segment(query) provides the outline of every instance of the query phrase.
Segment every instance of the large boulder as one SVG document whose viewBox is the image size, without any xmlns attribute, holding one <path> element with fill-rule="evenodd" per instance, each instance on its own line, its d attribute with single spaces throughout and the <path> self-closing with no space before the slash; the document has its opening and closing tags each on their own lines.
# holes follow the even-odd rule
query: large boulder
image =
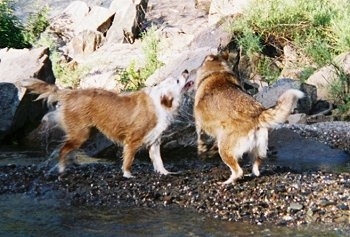
<svg viewBox="0 0 350 237">
<path fill-rule="evenodd" d="M 319 100 L 333 101 L 333 97 L 331 91 L 332 85 L 340 80 L 340 76 L 344 73 L 347 77 L 350 75 L 350 52 L 346 52 L 341 54 L 334 59 L 334 65 L 328 65 L 323 67 L 318 70 L 307 79 L 306 83 L 313 85 L 317 88 L 317 95 Z"/>
<path fill-rule="evenodd" d="M 5 48 L 0 50 L 0 75 L 7 75 L 1 77 L 0 82 L 0 139 L 1 143 L 6 141 L 11 142 L 13 141 L 18 142 L 32 129 L 38 125 L 44 113 L 46 113 L 46 107 L 40 102 L 33 102 L 35 97 L 26 93 L 26 91 L 20 85 L 22 79 L 33 77 L 43 80 L 49 83 L 55 83 L 55 78 L 52 71 L 52 66 L 49 57 L 49 49 L 42 47 L 44 48 L 28 49 L 9 49 Z"/>
<path fill-rule="evenodd" d="M 330 88 L 332 84 L 333 83 L 339 78 L 337 70 L 334 66 L 330 65 L 323 67 L 318 70 L 309 77 L 306 81 L 307 84 L 314 85 L 317 89 L 317 99 L 320 100 L 327 100 L 331 101 L 332 99 L 330 92 Z"/>
<path fill-rule="evenodd" d="M 8 48 L 0 49 L 0 75 L 2 75 L 0 81 L 3 82 L 16 83 L 21 80 L 25 78 L 31 77 L 35 77 L 51 83 L 55 82 L 55 78 L 53 74 L 51 61 L 49 57 L 49 49 L 45 47 L 39 47 L 41 48 L 25 49 L 10 49 Z"/>
<path fill-rule="evenodd" d="M 117 43 L 133 43 L 137 37 L 139 37 L 141 30 L 142 23 L 145 19 L 145 15 L 147 8 L 148 0 L 136 0 L 132 1 L 128 0 L 114 0 L 111 4 L 109 9 L 112 11 L 115 11 L 115 14 L 113 22 L 110 28 L 107 33 L 107 41 Z"/>
<path fill-rule="evenodd" d="M 16 113 L 17 109 L 24 95 L 24 90 L 21 90 L 21 88 L 12 83 L 4 82 L 0 82 L 0 141 L 4 139 L 6 135 L 10 134 L 11 128 L 13 127 L 14 121 L 13 123 Z"/>
<path fill-rule="evenodd" d="M 221 19 L 226 17 L 228 16 L 232 16 L 242 14 L 248 7 L 251 2 L 251 0 L 212 0 L 210 5 L 208 22 L 212 25 L 218 23 Z"/>
<path fill-rule="evenodd" d="M 77 54 L 78 55 L 81 54 L 85 55 L 93 53 L 95 51 L 102 45 L 104 37 L 102 33 L 97 31 L 87 30 L 83 30 L 85 31 L 80 32 L 75 36 L 72 39 L 68 44 L 66 52 L 71 58 L 75 58 Z"/>
<path fill-rule="evenodd" d="M 208 54 L 214 54 L 218 53 L 218 49 L 227 45 L 231 40 L 231 35 L 225 31 L 225 26 L 222 24 L 218 24 L 214 26 L 207 27 L 193 34 L 192 39 L 187 45 L 186 47 L 182 47 L 181 51 L 176 51 L 172 53 L 172 57 L 168 57 L 167 60 L 163 60 L 166 64 L 149 77 L 146 82 L 147 85 L 151 85 L 155 83 L 159 80 L 165 77 L 170 76 L 178 76 L 186 69 L 189 71 L 196 70 L 200 66 L 204 59 Z M 181 41 L 180 36 L 178 40 L 175 37 L 175 41 Z"/>
<path fill-rule="evenodd" d="M 268 108 L 274 106 L 279 97 L 288 89 L 299 89 L 305 93 L 305 97 L 299 100 L 296 110 L 301 113 L 309 114 L 313 106 L 316 102 L 317 98 L 317 92 L 315 87 L 311 85 L 306 84 L 299 81 L 286 78 L 284 78 L 279 80 L 275 83 L 268 87 L 264 87 L 262 91 L 258 92 L 255 96 L 256 100 L 260 102 L 265 108 Z"/>
<path fill-rule="evenodd" d="M 76 27 L 79 27 L 77 22 L 78 22 L 88 14 L 90 10 L 89 6 L 84 2 L 82 1 L 73 1 L 70 5 L 65 8 L 61 13 L 53 17 L 50 21 L 49 29 L 59 38 L 64 42 L 68 42 L 73 38 L 76 33 Z M 80 31 L 83 31 L 82 27 Z"/>
<path fill-rule="evenodd" d="M 60 39 L 62 49 L 69 57 L 73 58 L 77 55 L 90 53 L 95 51 L 103 44 L 105 36 L 112 23 L 115 12 L 111 11 L 110 9 L 98 6 L 89 7 L 85 2 L 79 1 L 73 1 L 66 9 L 52 19 L 52 21 L 49 27 L 49 31 L 58 38 Z"/>
</svg>

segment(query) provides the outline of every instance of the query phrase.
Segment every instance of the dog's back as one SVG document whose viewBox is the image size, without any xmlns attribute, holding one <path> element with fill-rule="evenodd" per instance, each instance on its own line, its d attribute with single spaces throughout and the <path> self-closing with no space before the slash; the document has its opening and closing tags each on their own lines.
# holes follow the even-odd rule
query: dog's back
<svg viewBox="0 0 350 237">
<path fill-rule="evenodd" d="M 239 84 L 232 82 L 234 81 L 239 81 L 230 73 L 221 72 L 219 73 L 213 73 L 201 83 L 199 88 L 196 93 L 195 108 L 194 113 L 197 114 L 197 118 L 203 118 L 206 122 L 202 124 L 209 134 L 216 136 L 216 133 L 212 130 L 220 129 L 223 125 L 226 129 L 230 129 L 232 133 L 238 134 L 242 132 L 242 128 L 246 126 L 245 133 L 257 125 L 257 119 L 264 109 L 262 105 L 258 103 L 250 96 L 242 91 L 242 89 Z"/>
<path fill-rule="evenodd" d="M 118 94 L 114 92 L 102 89 L 96 88 L 77 90 L 68 90 L 70 89 L 59 90 L 57 86 L 36 79 L 26 80 L 23 85 L 33 93 L 41 95 L 36 99 L 46 99 L 49 103 L 56 102 L 60 102 L 58 121 L 66 133 L 72 137 L 84 130 L 95 127 L 108 137 L 111 141 L 124 143 L 122 142 L 131 136 L 144 137 L 146 133 L 156 126 L 157 120 L 153 103 L 150 97 L 143 90 L 132 93 Z M 144 123 L 145 120 L 149 122 Z"/>
</svg>

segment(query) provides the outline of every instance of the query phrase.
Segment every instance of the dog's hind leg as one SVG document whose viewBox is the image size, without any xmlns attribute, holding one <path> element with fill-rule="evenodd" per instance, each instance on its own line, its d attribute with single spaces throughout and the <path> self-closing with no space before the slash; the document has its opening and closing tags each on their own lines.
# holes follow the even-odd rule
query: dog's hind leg
<svg viewBox="0 0 350 237">
<path fill-rule="evenodd" d="M 225 185 L 234 183 L 236 179 L 242 177 L 243 173 L 243 171 L 240 166 L 238 162 L 238 157 L 236 157 L 233 153 L 233 145 L 229 137 L 224 137 L 226 138 L 218 139 L 218 143 L 219 153 L 222 159 L 227 166 L 229 166 L 231 173 L 230 177 L 224 182 L 222 183 Z"/>
<path fill-rule="evenodd" d="M 66 140 L 63 145 L 60 149 L 59 154 L 59 163 L 58 167 L 59 169 L 59 173 L 61 173 L 64 171 L 66 164 L 66 158 L 69 153 L 74 150 L 77 149 L 89 138 L 90 128 L 86 127 L 88 128 L 77 129 L 77 127 L 71 131 L 67 131 L 67 136 Z"/>
<path fill-rule="evenodd" d="M 158 140 L 152 144 L 149 148 L 149 154 L 151 161 L 152 161 L 155 172 L 165 175 L 169 174 L 170 172 L 165 169 L 163 163 L 160 152 L 160 141 Z"/>
<path fill-rule="evenodd" d="M 255 176 L 259 176 L 260 174 L 259 167 L 262 162 L 262 160 L 266 158 L 268 145 L 268 129 L 266 128 L 261 128 L 256 131 L 255 136 L 256 141 L 256 145 L 252 151 L 251 153 L 251 157 L 254 163 L 253 164 L 252 171 Z"/>
<path fill-rule="evenodd" d="M 204 133 L 199 122 L 196 122 L 196 126 L 197 142 L 197 152 L 198 156 L 202 156 L 202 154 L 206 152 L 208 150 L 206 145 L 202 138 L 204 135 Z"/>
<path fill-rule="evenodd" d="M 123 163 L 122 165 L 123 177 L 127 178 L 131 178 L 135 177 L 131 174 L 131 167 L 135 157 L 137 150 L 141 145 L 142 144 L 130 142 L 126 142 L 124 146 L 123 153 Z"/>
</svg>

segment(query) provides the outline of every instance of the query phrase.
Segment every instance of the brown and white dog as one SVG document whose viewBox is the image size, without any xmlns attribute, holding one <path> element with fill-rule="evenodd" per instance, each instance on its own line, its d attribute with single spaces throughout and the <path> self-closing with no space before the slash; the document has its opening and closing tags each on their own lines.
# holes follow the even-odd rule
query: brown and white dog
<svg viewBox="0 0 350 237">
<path fill-rule="evenodd" d="M 65 141 L 59 151 L 59 173 L 63 172 L 66 166 L 66 158 L 69 153 L 78 148 L 89 138 L 90 131 L 94 126 L 107 137 L 114 142 L 120 142 L 123 146 L 123 162 L 122 166 L 123 176 L 128 178 L 133 177 L 131 173 L 131 167 L 136 153 L 140 147 L 145 146 L 149 149 L 149 155 L 155 171 L 164 175 L 171 173 L 164 168 L 160 152 L 160 139 L 162 133 L 172 121 L 173 117 L 177 111 L 181 101 L 183 93 L 189 85 L 186 81 L 188 77 L 188 72 L 184 71 L 180 77 L 176 78 L 170 77 L 165 79 L 158 84 L 153 86 L 147 87 L 135 92 L 125 93 L 118 94 L 114 92 L 102 89 L 79 89 L 75 90 L 65 89 L 59 89 L 56 85 L 48 84 L 40 80 L 32 79 L 24 80 L 22 85 L 34 94 L 40 94 L 37 99 L 46 99 L 49 104 L 58 101 L 60 105 L 55 114 L 55 119 L 65 132 L 66 136 Z"/>
<path fill-rule="evenodd" d="M 243 171 L 238 163 L 238 159 L 242 157 L 244 153 L 248 153 L 254 162 L 252 170 L 254 175 L 260 176 L 259 167 L 261 162 L 266 156 L 268 144 L 268 129 L 285 122 L 296 105 L 298 99 L 303 97 L 303 92 L 293 89 L 289 89 L 280 96 L 275 107 L 267 109 L 265 108 L 253 98 L 242 90 L 240 81 L 234 74 L 229 67 L 227 62 L 228 58 L 228 54 L 220 55 L 208 55 L 198 69 L 195 84 L 196 90 L 194 108 L 194 116 L 195 118 L 199 155 L 205 150 L 201 138 L 202 131 L 215 138 L 217 143 L 219 154 L 221 158 L 231 171 L 231 176 L 222 184 L 227 184 L 234 183 L 236 179 L 242 177 Z"/>
</svg>

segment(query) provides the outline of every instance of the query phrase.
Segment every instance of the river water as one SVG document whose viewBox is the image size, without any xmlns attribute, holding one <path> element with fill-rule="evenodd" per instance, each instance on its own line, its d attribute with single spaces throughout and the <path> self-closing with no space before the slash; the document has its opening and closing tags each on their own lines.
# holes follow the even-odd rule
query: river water
<svg viewBox="0 0 350 237">
<path fill-rule="evenodd" d="M 22 194 L 0 195 L 0 236 L 95 236 L 187 236 L 310 236 L 315 235 L 315 231 L 261 226 L 254 226 L 247 224 L 227 222 L 209 218 L 190 211 L 181 209 L 177 210 L 171 209 L 157 210 L 145 208 L 107 208 L 73 207 L 61 204 L 55 200 L 33 200 Z M 336 236 L 334 231 L 327 232 L 317 232 L 317 236 Z"/>
</svg>

